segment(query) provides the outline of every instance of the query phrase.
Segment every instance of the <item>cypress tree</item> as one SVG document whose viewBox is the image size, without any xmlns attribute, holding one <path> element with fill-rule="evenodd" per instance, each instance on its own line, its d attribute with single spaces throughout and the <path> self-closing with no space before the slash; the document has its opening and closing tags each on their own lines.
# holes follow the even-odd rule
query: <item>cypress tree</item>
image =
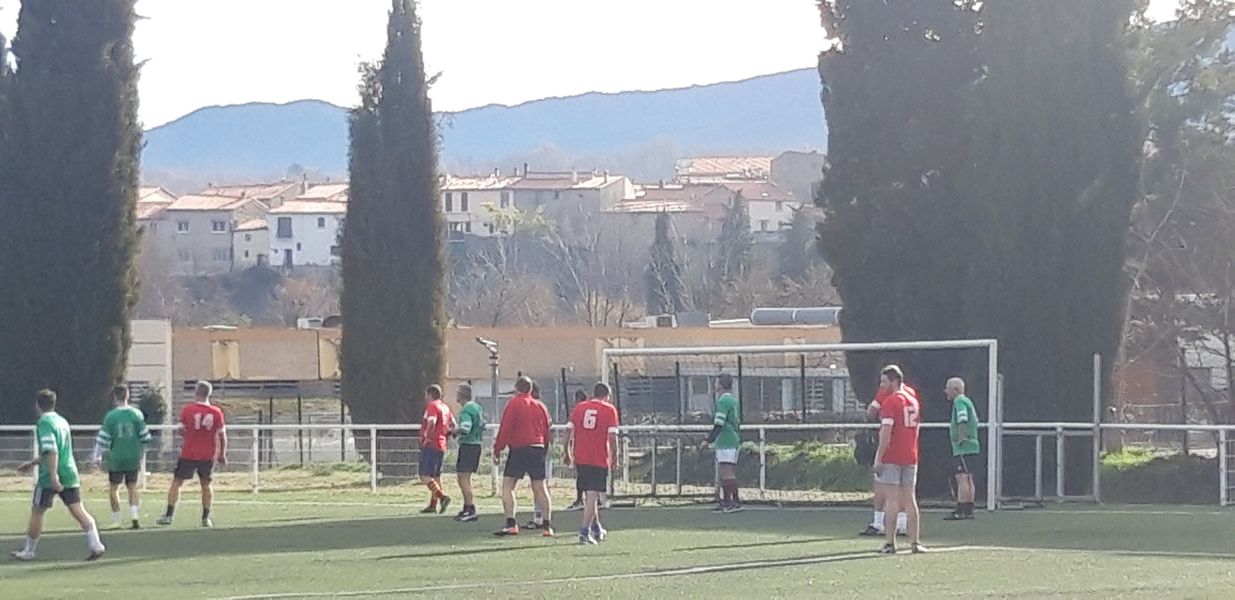
<svg viewBox="0 0 1235 600">
<path fill-rule="evenodd" d="M 727 286 L 745 278 L 750 272 L 753 260 L 754 240 L 750 225 L 749 204 L 739 191 L 734 196 L 721 227 L 719 243 L 720 258 L 718 266 L 719 281 Z"/>
<path fill-rule="evenodd" d="M 412 0 L 393 0 L 388 27 L 388 42 L 380 64 L 362 68 L 361 103 L 350 116 L 350 201 L 343 241 L 342 272 L 344 285 L 342 295 L 343 337 L 341 359 L 343 397 L 356 423 L 409 423 L 421 417 L 423 389 L 440 381 L 444 373 L 445 281 L 444 225 L 438 198 L 436 138 L 421 47 L 421 25 Z"/>
<path fill-rule="evenodd" d="M 141 131 L 137 116 L 137 78 L 132 39 L 136 17 L 133 0 L 25 0 L 21 5 L 13 51 L 17 63 L 13 75 L 3 77 L 5 103 L 0 112 L 3 146 L 0 161 L 0 204 L 6 208 L 6 218 L 0 221 L 0 239 L 4 239 L 0 276 L 6 287 L 0 305 L 6 323 L 0 332 L 0 420 L 29 419 L 34 391 L 45 386 L 60 391 L 61 411 L 72 420 L 96 420 L 110 406 L 109 389 L 124 378 L 132 312 L 136 299 L 134 257 L 139 242 L 134 213 L 138 183 Z"/>
<path fill-rule="evenodd" d="M 815 220 L 806 209 L 796 210 L 791 225 L 778 249 L 777 256 L 779 277 L 800 283 L 805 281 L 809 272 L 821 259 L 817 245 L 817 233 L 815 227 Z"/>
<path fill-rule="evenodd" d="M 646 272 L 647 290 L 647 313 L 651 315 L 674 314 L 689 309 L 689 300 L 671 217 L 668 213 L 661 213 L 656 216 L 655 227 L 655 236 L 650 255 L 650 262 Z"/>
</svg>

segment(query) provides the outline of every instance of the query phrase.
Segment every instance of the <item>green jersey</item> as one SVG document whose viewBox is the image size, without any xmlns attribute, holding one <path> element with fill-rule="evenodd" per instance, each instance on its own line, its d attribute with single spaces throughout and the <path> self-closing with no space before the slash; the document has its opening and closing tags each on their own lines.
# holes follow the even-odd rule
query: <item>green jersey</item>
<svg viewBox="0 0 1235 600">
<path fill-rule="evenodd" d="M 51 488 L 51 477 L 47 468 L 46 455 L 55 452 L 58 456 L 58 465 L 57 472 L 60 484 L 65 488 L 79 487 L 79 477 L 73 453 L 71 431 L 68 422 L 55 412 L 47 412 L 36 423 L 36 434 L 40 455 L 37 483 L 39 488 L 47 489 Z"/>
<path fill-rule="evenodd" d="M 469 401 L 463 407 L 459 416 L 458 431 L 458 442 L 462 445 L 482 445 L 485 428 L 485 424 L 480 405 L 474 401 Z"/>
<path fill-rule="evenodd" d="M 714 425 L 722 428 L 714 443 L 714 447 L 718 449 L 737 449 L 741 443 L 740 434 L 741 418 L 738 401 L 732 393 L 724 393 L 717 400 L 714 421 Z"/>
<path fill-rule="evenodd" d="M 954 456 L 979 454 L 980 450 L 980 442 L 978 436 L 978 416 L 972 401 L 963 394 L 954 399 L 949 427 L 953 453 Z"/>
<path fill-rule="evenodd" d="M 148 430 L 142 413 L 136 407 L 124 406 L 112 410 L 106 415 L 96 441 L 98 448 L 108 452 L 107 461 L 108 470 L 114 472 L 127 472 L 136 471 L 139 467 L 145 444 L 151 440 L 151 435 Z"/>
</svg>

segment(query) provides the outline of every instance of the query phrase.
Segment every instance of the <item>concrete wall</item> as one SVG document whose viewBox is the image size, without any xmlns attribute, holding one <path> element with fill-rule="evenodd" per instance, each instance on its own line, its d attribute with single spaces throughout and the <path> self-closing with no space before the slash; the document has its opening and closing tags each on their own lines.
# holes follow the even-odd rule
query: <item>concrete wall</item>
<svg viewBox="0 0 1235 600">
<path fill-rule="evenodd" d="M 838 328 L 610 329 L 597 329 L 582 327 L 486 328 L 452 329 L 447 332 L 447 374 L 449 380 L 485 380 L 489 377 L 488 354 L 474 339 L 481 337 L 496 340 L 501 348 L 504 375 L 520 371 L 542 377 L 556 374 L 563 368 L 567 368 L 572 378 L 597 379 L 600 375 L 602 350 L 616 347 L 658 347 L 720 345 L 770 345 L 792 343 L 831 343 L 839 341 L 840 333 Z M 338 375 L 337 349 L 341 331 L 332 329 L 310 330 L 263 328 L 227 330 L 176 328 L 173 334 L 173 380 L 181 382 L 199 379 L 231 379 L 244 381 L 332 379 Z"/>
<path fill-rule="evenodd" d="M 161 320 L 136 320 L 131 323 L 132 331 L 132 344 L 130 348 L 126 373 L 126 381 L 140 383 L 169 390 L 173 380 L 172 364 L 173 358 L 173 330 L 169 321 Z"/>
</svg>

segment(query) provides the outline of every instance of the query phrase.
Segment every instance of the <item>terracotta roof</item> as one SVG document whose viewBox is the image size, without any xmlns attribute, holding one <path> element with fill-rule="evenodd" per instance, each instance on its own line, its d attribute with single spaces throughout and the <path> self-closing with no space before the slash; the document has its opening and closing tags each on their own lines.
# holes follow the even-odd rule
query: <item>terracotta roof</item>
<svg viewBox="0 0 1235 600">
<path fill-rule="evenodd" d="M 721 188 L 720 184 L 679 184 L 668 183 L 664 184 L 649 184 L 638 186 L 636 190 L 636 201 L 681 201 L 693 203 L 700 198 Z"/>
<path fill-rule="evenodd" d="M 704 211 L 690 202 L 677 200 L 631 200 L 617 203 L 603 212 L 618 214 L 645 214 L 668 213 L 678 214 L 685 213 L 700 213 Z"/>
<path fill-rule="evenodd" d="M 234 211 L 255 199 L 223 196 L 185 195 L 181 197 L 174 202 L 166 206 L 167 211 Z"/>
<path fill-rule="evenodd" d="M 138 189 L 138 204 L 149 203 L 169 204 L 177 198 L 162 187 L 144 186 Z"/>
<path fill-rule="evenodd" d="M 139 221 L 157 220 L 163 217 L 168 205 L 167 203 L 159 202 L 148 202 L 144 203 L 139 203 L 136 208 L 136 219 Z"/>
<path fill-rule="evenodd" d="M 765 179 L 770 175 L 772 161 L 776 157 L 766 156 L 748 156 L 746 157 L 695 157 L 679 159 L 675 164 L 675 172 L 678 177 L 717 177 L 759 179 Z"/>
<path fill-rule="evenodd" d="M 212 186 L 198 194 L 205 196 L 225 196 L 249 198 L 267 201 L 281 196 L 299 188 L 300 183 L 284 182 L 277 183 L 251 184 L 242 185 Z"/>
<path fill-rule="evenodd" d="M 441 191 L 482 191 L 506 189 L 512 189 L 513 185 L 521 180 L 517 177 L 459 177 L 447 175 L 442 183 Z"/>
<path fill-rule="evenodd" d="M 760 200 L 771 201 L 796 202 L 797 198 L 790 192 L 771 182 L 765 181 L 757 181 L 743 182 L 725 182 L 721 185 L 734 192 L 741 192 L 744 198 L 751 202 Z"/>
<path fill-rule="evenodd" d="M 270 210 L 268 214 L 275 215 L 306 214 L 334 214 L 339 215 L 346 214 L 347 208 L 347 204 L 343 202 L 339 202 L 320 200 L 302 200 L 298 199 L 285 202 L 282 206 Z"/>
<path fill-rule="evenodd" d="M 235 226 L 234 231 L 253 231 L 264 230 L 268 228 L 268 222 L 264 219 L 253 219 L 241 223 Z"/>
<path fill-rule="evenodd" d="M 342 202 L 346 202 L 349 189 L 349 185 L 347 182 L 337 183 L 311 184 L 307 192 L 297 197 L 296 200 L 324 200 Z"/>
<path fill-rule="evenodd" d="M 572 173 L 538 173 L 534 172 L 512 184 L 511 188 L 523 190 L 558 191 L 573 189 L 581 190 L 592 189 L 602 189 L 621 182 L 625 177 L 618 175 L 607 175 L 588 172 Z"/>
</svg>

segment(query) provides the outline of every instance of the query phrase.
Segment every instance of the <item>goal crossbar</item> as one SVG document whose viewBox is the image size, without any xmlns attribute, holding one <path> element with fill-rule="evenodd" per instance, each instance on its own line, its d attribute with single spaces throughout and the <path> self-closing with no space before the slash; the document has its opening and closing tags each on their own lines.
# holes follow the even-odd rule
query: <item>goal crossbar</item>
<svg viewBox="0 0 1235 600">
<path fill-rule="evenodd" d="M 601 377 L 603 382 L 610 385 L 612 359 L 627 357 L 645 357 L 687 355 L 708 356 L 727 355 L 824 353 L 829 352 L 876 352 L 975 349 L 984 349 L 987 354 L 987 370 L 986 431 L 988 455 L 987 468 L 987 510 L 995 510 L 999 496 L 1002 458 L 1001 430 L 1002 408 L 999 398 L 1000 389 L 998 373 L 998 341 L 994 339 L 950 340 L 885 342 L 866 342 L 814 344 L 754 345 L 679 347 L 623 348 L 606 348 L 602 350 L 602 362 Z"/>
</svg>

